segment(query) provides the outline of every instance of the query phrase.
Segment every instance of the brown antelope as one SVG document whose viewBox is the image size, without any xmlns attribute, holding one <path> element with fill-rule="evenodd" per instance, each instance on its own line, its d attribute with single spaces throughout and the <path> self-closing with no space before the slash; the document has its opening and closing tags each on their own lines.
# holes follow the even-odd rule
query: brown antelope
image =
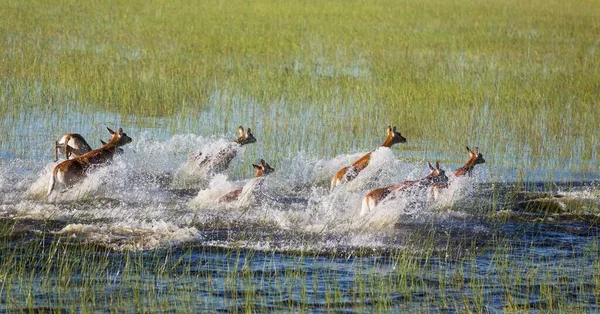
<svg viewBox="0 0 600 314">
<path fill-rule="evenodd" d="M 82 155 L 92 150 L 90 146 L 86 141 L 80 134 L 74 133 L 68 133 L 63 136 L 59 141 L 54 141 L 54 161 L 58 161 L 58 151 L 67 159 L 72 159 Z"/>
<path fill-rule="evenodd" d="M 427 176 L 413 181 L 405 181 L 398 184 L 382 188 L 371 190 L 363 199 L 361 211 L 361 216 L 362 216 L 371 211 L 384 199 L 390 194 L 395 191 L 404 191 L 415 188 L 420 189 L 428 187 L 434 184 L 448 181 L 448 177 L 446 175 L 444 170 L 440 169 L 439 161 L 436 165 L 435 169 L 428 161 L 428 166 L 431 171 Z"/>
<path fill-rule="evenodd" d="M 353 180 L 358 174 L 368 166 L 370 161 L 371 155 L 374 151 L 373 150 L 360 158 L 350 165 L 339 170 L 333 177 L 331 181 L 331 185 L 330 190 L 332 190 L 339 184 Z M 385 140 L 380 146 L 389 148 L 393 145 L 399 143 L 405 143 L 406 139 L 397 130 L 396 126 L 393 127 L 389 126 L 387 128 L 387 136 Z"/>
<path fill-rule="evenodd" d="M 261 177 L 261 176 L 270 174 L 270 173 L 274 172 L 274 169 L 267 163 L 262 159 L 261 158 L 259 165 L 255 165 L 255 164 L 252 165 L 256 170 L 255 178 Z M 241 194 L 243 190 L 244 189 L 236 189 L 222 196 L 217 200 L 220 202 L 230 202 L 238 200 L 238 199 Z"/>
<path fill-rule="evenodd" d="M 200 161 L 199 166 L 202 167 L 208 167 L 210 171 L 217 172 L 221 172 L 227 169 L 229 165 L 232 160 L 237 154 L 237 149 L 232 147 L 228 146 L 216 152 L 210 152 L 203 155 L 202 152 L 197 153 L 190 158 L 194 161 L 203 156 L 204 158 Z M 253 135 L 249 127 L 245 132 L 243 127 L 239 125 L 238 130 L 238 136 L 233 142 L 241 146 L 252 143 L 256 143 L 256 139 Z"/>
<path fill-rule="evenodd" d="M 466 175 L 470 176 L 474 168 L 477 164 L 481 164 L 485 163 L 485 160 L 480 152 L 478 146 L 473 152 L 467 145 L 466 148 L 470 156 L 467 162 L 462 167 L 458 168 L 454 171 L 454 175 L 457 177 L 465 176 Z M 440 182 L 433 185 L 432 184 L 432 188 L 436 189 L 447 188 L 448 186 L 448 182 Z"/>
<path fill-rule="evenodd" d="M 111 161 L 114 154 L 118 151 L 119 147 L 129 143 L 133 140 L 120 128 L 118 132 L 115 132 L 109 128 L 107 128 L 113 138 L 105 145 L 100 148 L 91 151 L 73 159 L 66 160 L 60 163 L 53 168 L 48 191 L 48 196 L 50 196 L 55 186 L 56 180 L 69 187 L 70 187 L 84 178 L 89 169 L 93 166 L 104 164 Z"/>
<path fill-rule="evenodd" d="M 74 133 L 69 133 L 64 135 L 60 140 L 54 142 L 54 161 L 56 162 L 58 159 L 58 153 L 62 154 L 66 159 L 73 159 L 86 153 L 92 150 L 91 146 L 87 142 L 80 134 Z M 117 152 L 119 153 L 123 153 L 122 149 L 118 147 Z M 100 140 L 101 144 L 106 146 L 106 141 Z"/>
<path fill-rule="evenodd" d="M 475 165 L 485 163 L 483 156 L 479 151 L 479 147 L 476 147 L 475 151 L 472 151 L 467 145 L 466 148 L 469 153 L 470 157 L 468 161 L 467 161 L 465 165 L 459 168 L 454 171 L 454 175 L 458 177 L 458 176 L 462 176 L 466 174 L 470 176 Z"/>
</svg>

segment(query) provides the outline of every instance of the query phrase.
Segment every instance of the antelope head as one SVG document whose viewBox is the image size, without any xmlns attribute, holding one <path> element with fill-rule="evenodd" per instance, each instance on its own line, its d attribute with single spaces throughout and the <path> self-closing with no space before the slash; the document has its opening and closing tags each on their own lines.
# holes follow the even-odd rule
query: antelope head
<svg viewBox="0 0 600 314">
<path fill-rule="evenodd" d="M 390 125 L 387 128 L 387 135 L 386 139 L 382 145 L 386 147 L 390 147 L 395 144 L 400 143 L 406 143 L 407 139 L 402 136 L 400 132 L 397 131 L 397 127 L 393 125 L 393 129 Z"/>
<path fill-rule="evenodd" d="M 274 168 L 273 168 L 267 163 L 262 159 L 261 159 L 259 165 L 253 164 L 253 167 L 257 170 L 255 176 L 256 177 L 260 177 L 260 176 L 269 174 L 273 172 L 274 172 Z"/>
<path fill-rule="evenodd" d="M 244 131 L 244 127 L 240 126 L 238 128 L 238 137 L 233 141 L 241 145 L 244 145 L 256 142 L 256 138 L 253 135 L 250 128 L 247 129 L 247 131 Z"/>
<path fill-rule="evenodd" d="M 425 177 L 427 179 L 432 183 L 444 182 L 448 182 L 448 178 L 446 175 L 444 170 L 440 168 L 440 166 L 439 161 L 438 161 L 435 168 L 432 166 L 430 162 L 428 162 L 428 166 L 430 170 L 430 174 Z"/>
<path fill-rule="evenodd" d="M 485 159 L 484 159 L 482 154 L 479 152 L 479 148 L 477 146 L 473 152 L 467 145 L 466 148 L 470 155 L 470 161 L 472 161 L 472 165 L 482 164 L 485 163 Z"/>
<path fill-rule="evenodd" d="M 112 144 L 116 146 L 117 147 L 123 146 L 127 144 L 132 142 L 132 139 L 125 133 L 124 133 L 122 127 L 121 129 L 120 127 L 118 132 L 116 132 L 107 127 L 107 129 L 112 136 L 112 139 L 110 140 L 108 144 Z"/>
</svg>

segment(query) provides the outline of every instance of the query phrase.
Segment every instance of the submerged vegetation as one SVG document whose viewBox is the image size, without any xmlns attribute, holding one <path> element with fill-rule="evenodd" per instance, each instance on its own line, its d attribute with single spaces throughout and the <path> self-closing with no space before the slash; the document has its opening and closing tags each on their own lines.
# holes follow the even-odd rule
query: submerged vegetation
<svg viewBox="0 0 600 314">
<path fill-rule="evenodd" d="M 279 311 L 434 312 L 592 312 L 598 310 L 600 271 L 598 232 L 599 178 L 600 5 L 592 0 L 570 2 L 537 0 L 315 1 L 79 1 L 4 0 L 0 12 L 0 221 L 0 311 L 129 312 L 264 312 Z M 411 204 L 396 212 L 393 203 L 381 212 L 406 214 L 352 230 L 353 211 L 366 180 L 335 196 L 321 192 L 335 170 L 382 143 L 387 125 L 397 125 L 408 143 L 392 151 L 376 153 L 380 181 L 419 176 L 423 160 L 438 161 L 449 171 L 466 161 L 464 146 L 479 146 L 487 158 L 465 199 L 455 198 L 412 220 Z M 239 124 L 252 128 L 258 142 L 238 156 L 223 180 L 252 177 L 251 163 L 264 158 L 277 169 L 265 186 L 268 192 L 288 192 L 287 198 L 249 209 L 199 210 L 189 205 L 214 191 L 169 190 L 160 185 L 167 172 L 174 172 L 191 151 L 226 144 L 216 136 L 232 140 Z M 94 148 L 107 136 L 104 126 L 125 128 L 134 141 L 121 158 L 74 195 L 50 202 L 30 196 L 52 161 L 51 143 L 67 132 L 81 132 Z"/>
<path fill-rule="evenodd" d="M 99 311 L 150 312 L 261 312 L 282 311 L 305 312 L 373 311 L 384 312 L 403 310 L 414 312 L 447 311 L 465 313 L 480 313 L 488 311 L 523 312 L 555 312 L 583 313 L 597 310 L 597 301 L 600 296 L 600 264 L 597 257 L 600 252 L 596 241 L 590 240 L 576 250 L 557 239 L 547 249 L 532 247 L 527 238 L 491 237 L 493 245 L 480 248 L 480 239 L 473 238 L 462 243 L 454 242 L 452 250 L 434 251 L 436 235 L 424 233 L 419 241 L 423 249 L 419 253 L 409 250 L 393 250 L 386 253 L 368 249 L 324 254 L 267 252 L 236 248 L 223 249 L 189 245 L 145 252 L 113 252 L 94 245 L 82 245 L 65 238 L 48 239 L 43 235 L 35 241 L 25 241 L 20 246 L 8 247 L 3 243 L 0 264 L 0 310 L 91 312 Z M 7 231 L 17 227 L 14 222 L 1 222 L 2 239 L 6 241 Z M 536 232 L 543 232 L 541 228 L 530 226 Z"/>
</svg>

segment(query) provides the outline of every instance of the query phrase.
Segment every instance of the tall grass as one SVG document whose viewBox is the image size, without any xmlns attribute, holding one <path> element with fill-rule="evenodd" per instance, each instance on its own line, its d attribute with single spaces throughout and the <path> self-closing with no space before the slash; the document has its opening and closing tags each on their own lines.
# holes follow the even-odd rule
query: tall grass
<svg viewBox="0 0 600 314">
<path fill-rule="evenodd" d="M 600 88 L 598 40 L 600 10 L 594 1 L 473 1 L 315 1 L 198 1 L 112 1 L 100 3 L 64 0 L 59 3 L 5 0 L 0 28 L 0 112 L 6 124 L 22 122 L 27 129 L 2 129 L 2 150 L 13 150 L 16 156 L 28 154 L 27 144 L 41 131 L 22 115 L 36 110 L 52 117 L 44 136 L 52 139 L 75 125 L 99 121 L 72 122 L 68 117 L 72 112 L 109 112 L 121 115 L 125 126 L 179 133 L 192 132 L 212 135 L 230 133 L 239 124 L 256 126 L 266 155 L 283 158 L 302 150 L 327 158 L 353 150 L 369 150 L 380 143 L 385 125 L 398 124 L 410 143 L 407 149 L 417 151 L 411 157 L 444 158 L 455 163 L 461 162 L 463 145 L 480 145 L 492 158 L 495 165 L 522 168 L 564 168 L 585 173 L 597 169 L 598 149 L 597 118 L 600 114 L 597 93 Z"/>
</svg>

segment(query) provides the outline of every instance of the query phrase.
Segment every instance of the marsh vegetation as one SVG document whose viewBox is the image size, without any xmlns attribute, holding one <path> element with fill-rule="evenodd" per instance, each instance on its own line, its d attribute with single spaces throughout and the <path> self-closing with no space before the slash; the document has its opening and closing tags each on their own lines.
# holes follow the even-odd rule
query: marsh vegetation
<svg viewBox="0 0 600 314">
<path fill-rule="evenodd" d="M 111 1 L 100 3 L 65 0 L 60 2 L 4 0 L 0 14 L 0 248 L 0 311 L 163 311 L 206 312 L 326 311 L 389 312 L 395 310 L 469 312 L 499 311 L 590 312 L 598 309 L 600 274 L 598 255 L 599 166 L 600 6 L 594 1 L 563 2 L 559 1 L 317 1 Z M 123 128 L 134 140 L 110 166 L 99 170 L 69 192 L 48 199 L 40 196 L 46 188 L 53 158 L 52 143 L 68 132 L 80 132 L 94 148 L 107 138 L 105 127 Z M 466 161 L 465 145 L 478 146 L 487 158 L 469 178 L 450 177 L 452 186 L 435 201 L 414 196 L 383 203 L 375 214 L 358 219 L 360 200 L 368 190 L 424 176 L 427 161 L 439 161 L 444 169 L 454 170 Z M 218 149 L 233 141 L 238 124 L 251 128 L 258 141 L 240 150 L 226 173 L 213 176 L 202 186 L 176 186 L 167 181 L 193 153 Z M 332 174 L 382 143 L 387 125 L 397 125 L 408 143 L 375 151 L 370 166 L 352 182 L 331 194 L 328 189 Z M 254 203 L 216 205 L 217 197 L 246 184 L 260 158 L 276 169 L 262 184 L 264 199 Z"/>
</svg>

